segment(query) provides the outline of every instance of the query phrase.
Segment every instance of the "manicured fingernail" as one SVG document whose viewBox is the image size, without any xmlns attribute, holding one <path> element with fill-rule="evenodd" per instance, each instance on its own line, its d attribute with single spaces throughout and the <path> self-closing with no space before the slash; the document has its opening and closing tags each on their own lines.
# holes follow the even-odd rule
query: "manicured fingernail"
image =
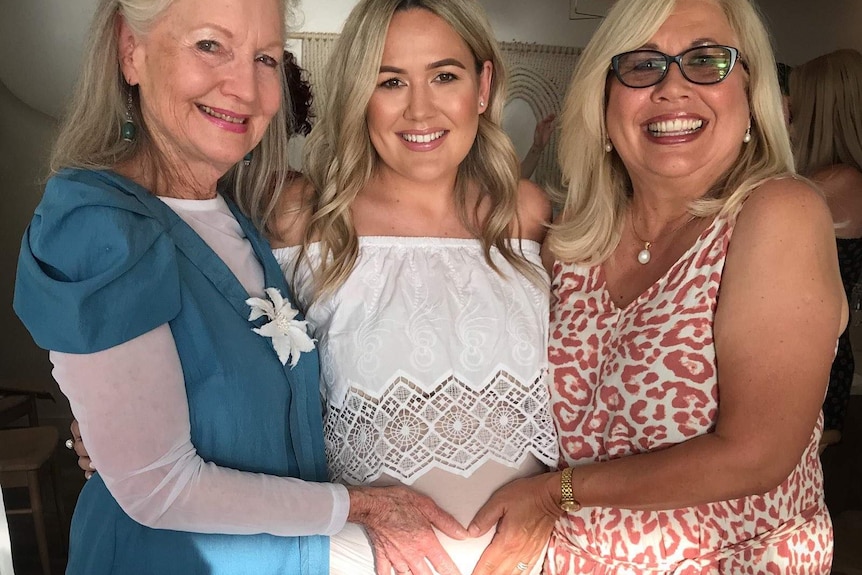
<svg viewBox="0 0 862 575">
<path fill-rule="evenodd" d="M 90 470 L 94 470 L 96 469 L 92 462 L 91 461 L 88 465 L 88 466 Z"/>
</svg>

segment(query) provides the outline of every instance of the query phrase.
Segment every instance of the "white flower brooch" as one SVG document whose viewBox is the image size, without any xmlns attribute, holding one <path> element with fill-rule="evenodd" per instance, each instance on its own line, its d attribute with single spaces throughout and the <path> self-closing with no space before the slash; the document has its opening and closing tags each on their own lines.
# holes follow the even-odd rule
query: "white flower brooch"
<svg viewBox="0 0 862 575">
<path fill-rule="evenodd" d="M 307 326 L 309 322 L 295 319 L 299 312 L 282 296 L 277 288 L 265 288 L 269 300 L 253 297 L 248 299 L 244 302 L 251 307 L 249 321 L 254 321 L 265 315 L 271 321 L 258 328 L 251 328 L 254 332 L 264 337 L 271 338 L 273 346 L 282 364 L 286 365 L 289 359 L 291 363 L 291 368 L 295 367 L 302 352 L 309 352 L 313 350 L 316 340 L 311 338 L 307 333 Z"/>
</svg>

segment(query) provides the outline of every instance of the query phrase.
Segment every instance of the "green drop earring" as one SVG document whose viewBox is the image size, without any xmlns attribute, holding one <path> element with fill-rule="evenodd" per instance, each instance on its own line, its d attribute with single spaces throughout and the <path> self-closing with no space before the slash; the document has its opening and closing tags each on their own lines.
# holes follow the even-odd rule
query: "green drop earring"
<svg viewBox="0 0 862 575">
<path fill-rule="evenodd" d="M 123 141 L 131 143 L 135 141 L 137 128 L 133 120 L 132 112 L 133 102 L 131 91 L 131 86 L 130 89 L 127 93 L 127 102 L 125 120 L 121 127 L 121 136 Z"/>
</svg>

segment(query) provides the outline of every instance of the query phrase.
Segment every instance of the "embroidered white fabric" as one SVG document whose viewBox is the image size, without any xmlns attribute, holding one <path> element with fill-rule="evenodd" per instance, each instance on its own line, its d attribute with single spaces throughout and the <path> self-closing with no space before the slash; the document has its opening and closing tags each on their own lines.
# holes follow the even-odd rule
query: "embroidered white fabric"
<svg viewBox="0 0 862 575">
<path fill-rule="evenodd" d="M 440 469 L 466 478 L 489 460 L 516 468 L 532 457 L 547 465 L 555 465 L 558 452 L 545 381 L 548 299 L 546 292 L 519 273 L 494 250 L 491 256 L 504 275 L 499 275 L 486 263 L 479 240 L 437 238 L 361 237 L 356 268 L 337 292 L 309 304 L 312 288 L 311 267 L 320 262 L 318 244 L 313 244 L 293 280 L 300 247 L 279 248 L 273 252 L 293 285 L 319 342 L 321 362 L 321 391 L 326 400 L 325 437 L 332 480 L 363 485 L 385 476 L 410 485 L 431 469 Z M 522 241 L 523 254 L 540 267 L 539 246 L 536 242 Z"/>
</svg>

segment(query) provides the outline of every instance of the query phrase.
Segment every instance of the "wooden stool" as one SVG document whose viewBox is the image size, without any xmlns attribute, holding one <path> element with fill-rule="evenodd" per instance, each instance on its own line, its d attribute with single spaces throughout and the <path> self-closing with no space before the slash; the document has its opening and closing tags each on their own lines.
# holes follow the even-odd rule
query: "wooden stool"
<svg viewBox="0 0 862 575">
<path fill-rule="evenodd" d="M 22 395 L 4 395 L 0 388 L 0 427 L 4 427 L 26 416 L 28 419 L 28 426 L 38 426 L 38 420 L 35 401 L 32 396 Z"/>
<path fill-rule="evenodd" d="M 10 380 L 5 378 L 0 378 L 0 428 L 8 428 L 13 422 L 26 416 L 28 420 L 27 426 L 32 427 L 39 425 L 37 411 L 36 400 L 48 400 L 53 402 L 54 398 L 50 393 L 36 389 L 19 381 Z"/>
<path fill-rule="evenodd" d="M 53 427 L 43 426 L 0 430 L 0 483 L 5 487 L 28 486 L 30 507 L 6 511 L 7 515 L 31 514 L 33 518 L 43 575 L 50 575 L 50 564 L 39 477 L 39 470 L 50 460 L 58 441 L 58 431 Z M 59 495 L 56 488 L 56 483 L 52 480 L 55 500 L 59 503 Z M 64 520 L 58 504 L 58 518 L 62 528 Z"/>
</svg>

